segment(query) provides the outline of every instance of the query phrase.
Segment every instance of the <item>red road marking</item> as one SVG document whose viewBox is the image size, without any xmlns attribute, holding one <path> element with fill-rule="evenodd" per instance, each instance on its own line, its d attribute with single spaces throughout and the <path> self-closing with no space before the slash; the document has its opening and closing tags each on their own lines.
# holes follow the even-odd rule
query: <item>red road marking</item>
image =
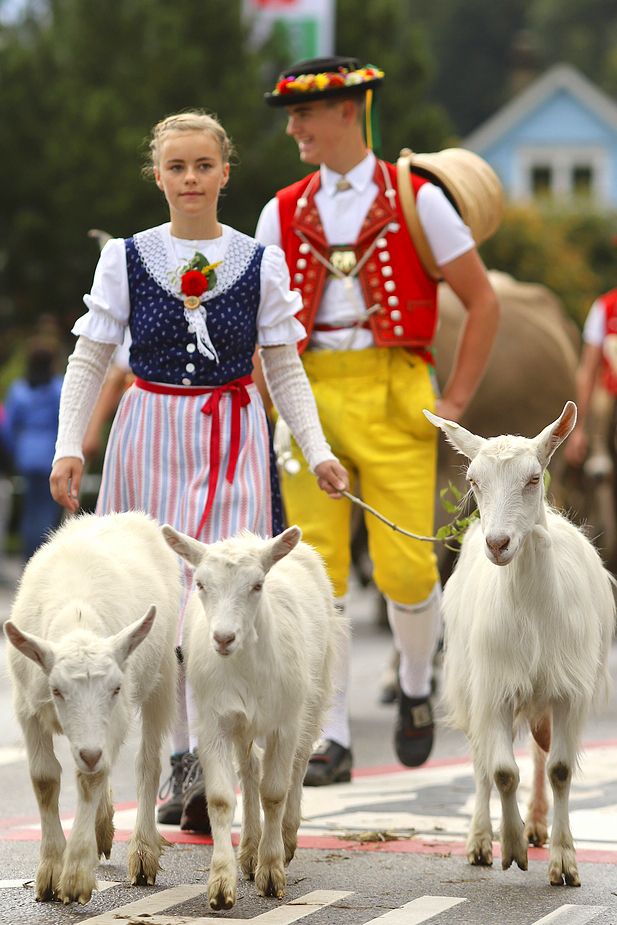
<svg viewBox="0 0 617 925">
<path fill-rule="evenodd" d="M 404 838 L 383 842 L 361 842 L 341 836 L 307 836 L 299 835 L 297 847 L 307 849 L 430 854 L 438 856 L 465 856 L 466 850 L 464 841 L 440 841 L 429 838 Z M 0 818 L 0 841 L 40 841 L 40 819 L 38 815 Z M 171 844 L 212 844 L 212 837 L 195 833 L 164 829 L 160 831 Z M 617 850 L 587 849 L 576 850 L 577 861 L 581 862 L 617 864 Z M 416 770 L 397 765 L 365 768 L 354 770 L 353 777 L 358 778 Z M 417 770 L 466 764 L 470 763 L 470 756 L 458 756 L 450 758 L 431 760 Z M 528 854 L 530 860 L 548 860 L 549 853 L 547 848 L 530 847 Z M 616 746 L 617 739 L 585 743 L 584 750 Z M 132 832 L 127 830 L 116 830 L 114 840 L 118 842 L 129 842 Z M 137 804 L 133 801 L 114 805 L 118 812 L 135 809 Z M 74 819 L 74 810 L 60 813 L 62 819 Z M 497 841 L 493 846 L 494 858 L 500 858 L 500 847 Z M 238 845 L 239 836 L 232 835 L 233 844 Z M 528 751 L 522 750 L 516 755 L 527 755 Z"/>
</svg>

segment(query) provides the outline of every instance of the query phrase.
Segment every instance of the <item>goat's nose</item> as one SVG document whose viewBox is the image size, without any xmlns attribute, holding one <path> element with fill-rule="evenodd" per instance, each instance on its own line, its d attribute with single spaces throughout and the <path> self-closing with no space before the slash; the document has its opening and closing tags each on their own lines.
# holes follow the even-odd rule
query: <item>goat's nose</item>
<svg viewBox="0 0 617 925">
<path fill-rule="evenodd" d="M 102 755 L 102 749 L 80 749 L 79 755 L 81 759 L 90 771 L 94 770 Z"/>
<path fill-rule="evenodd" d="M 224 633 L 214 632 L 213 637 L 220 651 L 226 650 L 229 646 L 236 638 L 236 634 L 232 632 L 228 633 Z"/>
<path fill-rule="evenodd" d="M 501 555 L 507 551 L 510 541 L 510 536 L 502 536 L 491 538 L 487 537 L 486 540 L 487 545 L 497 560 L 501 557 Z"/>
</svg>

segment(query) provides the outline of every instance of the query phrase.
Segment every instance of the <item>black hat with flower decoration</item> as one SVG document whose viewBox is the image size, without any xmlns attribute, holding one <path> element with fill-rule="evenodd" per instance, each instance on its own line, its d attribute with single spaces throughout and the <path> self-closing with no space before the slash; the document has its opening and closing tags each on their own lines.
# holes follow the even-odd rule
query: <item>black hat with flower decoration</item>
<svg viewBox="0 0 617 925">
<path fill-rule="evenodd" d="M 358 59 L 347 57 L 323 57 L 300 62 L 281 73 L 273 92 L 264 94 L 266 103 L 271 106 L 284 106 L 345 95 L 353 91 L 361 92 L 377 87 L 382 81 L 384 74 L 380 69 L 371 65 L 361 67 Z"/>
<path fill-rule="evenodd" d="M 374 149 L 378 147 L 378 126 L 376 109 L 373 98 L 374 92 L 383 80 L 384 72 L 369 63 L 362 68 L 357 58 L 333 56 L 313 59 L 300 62 L 282 72 L 279 77 L 273 92 L 265 94 L 265 101 L 269 106 L 281 107 L 346 96 L 366 94 L 366 132 L 368 146 Z"/>
</svg>

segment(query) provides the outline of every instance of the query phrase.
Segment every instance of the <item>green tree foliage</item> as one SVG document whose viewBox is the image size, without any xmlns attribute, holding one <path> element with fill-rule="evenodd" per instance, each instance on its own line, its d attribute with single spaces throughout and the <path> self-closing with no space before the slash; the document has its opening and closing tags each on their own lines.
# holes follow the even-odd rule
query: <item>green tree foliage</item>
<svg viewBox="0 0 617 925">
<path fill-rule="evenodd" d="M 337 0 L 336 37 L 337 54 L 355 56 L 363 62 L 379 66 L 385 72 L 385 79 L 379 91 L 379 109 L 384 158 L 395 161 L 402 147 L 424 152 L 439 150 L 452 137 L 454 129 L 442 106 L 426 101 L 428 83 L 434 72 L 434 63 L 429 53 L 426 31 L 414 21 L 405 3 L 400 0 L 373 0 L 369 3 L 358 4 L 356 0 Z"/>
<path fill-rule="evenodd" d="M 606 91 L 617 94 L 617 4 L 612 0 L 533 0 L 529 7 L 529 24 L 536 38 L 536 45 L 542 49 L 543 63 L 547 65 L 566 61 L 577 67 Z"/>
<path fill-rule="evenodd" d="M 595 213 L 583 210 L 564 211 L 536 205 L 522 206 L 508 205 L 502 223 L 495 235 L 481 246 L 480 252 L 487 267 L 507 272 L 520 281 L 543 283 L 561 297 L 568 312 L 578 325 L 582 325 L 592 303 L 598 295 L 614 287 L 617 252 L 611 241 L 617 225 L 617 215 Z"/>
<path fill-rule="evenodd" d="M 531 78 L 555 63 L 567 62 L 577 67 L 606 91 L 617 95 L 617 5 L 614 0 L 501 0 L 497 3 L 492 0 L 403 0 L 414 19 L 425 27 L 432 55 L 437 63 L 436 74 L 430 86 L 431 96 L 445 108 L 463 137 L 495 112 L 518 90 L 516 69 L 521 65 L 528 68 Z"/>
<path fill-rule="evenodd" d="M 222 208 L 224 220 L 250 233 L 260 209 L 277 180 L 293 180 L 296 159 L 278 148 L 280 122 L 263 104 L 262 67 L 266 57 L 250 50 L 240 16 L 240 0 L 112 0 L 96 5 L 89 0 L 49 0 L 46 15 L 31 15 L 23 25 L 1 30 L 0 60 L 4 83 L 0 106 L 0 138 L 6 182 L 0 189 L 0 225 L 4 267 L 2 293 L 5 323 L 30 321 L 44 309 L 58 314 L 67 327 L 82 311 L 81 295 L 90 288 L 97 252 L 95 243 L 87 239 L 87 230 L 96 226 L 121 237 L 168 217 L 162 193 L 141 178 L 145 139 L 154 123 L 169 113 L 198 106 L 217 113 L 237 145 L 242 168 L 235 170 Z"/>
<path fill-rule="evenodd" d="M 437 70 L 430 88 L 431 94 L 446 110 L 453 121 L 459 135 L 464 136 L 495 112 L 508 99 L 513 61 L 513 43 L 516 35 L 526 24 L 526 13 L 530 0 L 455 0 L 407 0 L 412 15 L 425 26 L 434 58 L 437 62 Z"/>
</svg>

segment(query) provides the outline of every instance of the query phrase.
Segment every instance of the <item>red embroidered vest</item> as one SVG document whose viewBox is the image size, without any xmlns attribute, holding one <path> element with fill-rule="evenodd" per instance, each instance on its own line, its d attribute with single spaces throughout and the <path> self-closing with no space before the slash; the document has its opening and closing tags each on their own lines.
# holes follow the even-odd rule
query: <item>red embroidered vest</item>
<svg viewBox="0 0 617 925">
<path fill-rule="evenodd" d="M 602 296 L 599 297 L 599 301 L 603 304 L 605 310 L 606 326 L 606 334 L 617 334 L 617 287 Z M 617 373 L 613 368 L 606 357 L 603 354 L 602 384 L 612 395 L 617 396 Z"/>
<path fill-rule="evenodd" d="M 388 200 L 383 173 L 378 162 L 374 177 L 378 193 L 363 224 L 357 241 L 344 249 L 354 251 L 358 263 L 376 240 L 376 247 L 358 273 L 367 308 L 379 303 L 379 309 L 370 316 L 369 322 L 377 347 L 424 347 L 432 344 L 437 320 L 437 283 L 427 276 L 419 260 L 405 222 L 397 195 L 394 207 Z M 293 287 L 302 294 L 303 306 L 296 316 L 307 331 L 307 337 L 298 344 L 299 353 L 303 352 L 309 341 L 329 269 L 316 258 L 307 244 L 297 234 L 301 232 L 319 254 L 328 260 L 330 252 L 313 194 L 319 189 L 319 174 L 313 174 L 278 192 L 282 247 L 285 252 Z M 386 163 L 393 189 L 397 190 L 396 167 Z M 412 175 L 414 196 L 426 180 Z M 298 203 L 314 177 L 306 203 L 297 209 Z M 389 230 L 390 223 L 395 223 L 396 231 Z"/>
</svg>

